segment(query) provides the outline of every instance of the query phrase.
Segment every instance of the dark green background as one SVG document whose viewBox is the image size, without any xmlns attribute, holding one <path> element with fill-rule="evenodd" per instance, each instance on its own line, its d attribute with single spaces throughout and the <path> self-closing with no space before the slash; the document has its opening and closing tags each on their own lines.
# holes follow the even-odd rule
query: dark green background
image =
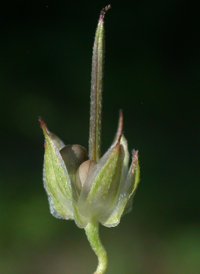
<svg viewBox="0 0 200 274">
<path fill-rule="evenodd" d="M 199 141 L 200 112 L 199 108 L 200 72 L 200 5 L 199 1 L 180 1 L 176 0 L 144 1 L 110 1 L 112 9 L 107 13 L 105 23 L 106 30 L 105 75 L 103 105 L 102 154 L 106 151 L 112 141 L 116 131 L 119 108 L 124 110 L 124 131 L 129 144 L 129 151 L 134 148 L 139 150 L 141 169 L 141 180 L 133 205 L 133 211 L 123 217 L 119 226 L 111 229 L 101 227 L 102 240 L 106 247 L 109 259 L 108 274 L 198 274 L 200 267 L 200 221 L 199 198 L 200 194 Z M 94 34 L 100 10 L 109 3 L 105 1 L 9 1 L 1 2 L 0 21 L 0 90 L 1 113 L 0 200 L 0 274 L 90 274 L 95 270 L 97 261 L 87 241 L 83 230 L 78 229 L 73 222 L 55 219 L 50 215 L 45 191 L 42 182 L 43 146 L 44 139 L 38 120 L 39 116 L 43 117 L 49 128 L 68 144 L 75 143 L 88 147 L 90 81 L 91 59 Z"/>
</svg>

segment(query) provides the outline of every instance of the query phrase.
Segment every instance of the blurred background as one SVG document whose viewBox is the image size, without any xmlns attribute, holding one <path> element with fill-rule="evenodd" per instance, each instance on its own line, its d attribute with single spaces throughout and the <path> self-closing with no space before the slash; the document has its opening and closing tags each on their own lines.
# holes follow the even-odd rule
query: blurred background
<svg viewBox="0 0 200 274">
<path fill-rule="evenodd" d="M 124 109 L 124 131 L 129 144 L 129 151 L 134 148 L 139 150 L 141 169 L 141 181 L 134 200 L 132 212 L 124 216 L 119 226 L 111 229 L 100 227 L 101 239 L 107 250 L 109 262 L 107 274 L 198 274 L 200 267 L 200 213 L 199 202 L 200 190 L 199 145 L 200 129 L 199 103 L 200 43 L 199 20 L 200 2 L 195 0 L 131 1 L 70 1 L 56 0 L 15 1 L 5 0 L 1 2 L 0 21 L 0 120 L 1 136 L 0 179 L 0 273 L 13 274 L 86 274 L 93 273 L 97 264 L 97 260 L 86 239 L 84 231 L 76 227 L 73 221 L 58 220 L 51 216 L 42 180 L 44 139 L 38 120 L 39 115 L 43 118 L 51 131 L 55 133 L 67 144 L 79 144 L 88 147 L 90 83 L 91 58 L 94 35 L 100 10 L 109 3 L 113 8 L 106 14 L 105 23 L 106 32 L 105 73 L 103 103 L 102 154 L 110 145 L 116 132 L 119 109 Z"/>
</svg>

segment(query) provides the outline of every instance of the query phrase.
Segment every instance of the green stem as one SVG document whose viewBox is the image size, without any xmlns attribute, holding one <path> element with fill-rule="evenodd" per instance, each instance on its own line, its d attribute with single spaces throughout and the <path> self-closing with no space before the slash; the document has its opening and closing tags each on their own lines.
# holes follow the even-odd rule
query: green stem
<svg viewBox="0 0 200 274">
<path fill-rule="evenodd" d="M 98 265 L 96 271 L 95 270 L 94 274 L 101 274 L 105 273 L 107 266 L 107 256 L 106 251 L 104 247 L 101 242 L 99 235 L 99 223 L 97 222 L 90 222 L 85 228 L 85 230 L 88 240 L 89 241 L 92 248 L 96 254 L 98 258 Z"/>
</svg>

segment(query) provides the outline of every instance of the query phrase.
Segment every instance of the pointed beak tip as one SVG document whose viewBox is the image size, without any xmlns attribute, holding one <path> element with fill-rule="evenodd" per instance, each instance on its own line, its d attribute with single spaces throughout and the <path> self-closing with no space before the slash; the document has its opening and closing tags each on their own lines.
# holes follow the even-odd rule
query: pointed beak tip
<svg viewBox="0 0 200 274">
<path fill-rule="evenodd" d="M 109 5 L 108 5 L 104 8 L 102 10 L 100 14 L 100 16 L 99 21 L 103 21 L 105 14 L 111 7 L 110 3 Z"/>
</svg>

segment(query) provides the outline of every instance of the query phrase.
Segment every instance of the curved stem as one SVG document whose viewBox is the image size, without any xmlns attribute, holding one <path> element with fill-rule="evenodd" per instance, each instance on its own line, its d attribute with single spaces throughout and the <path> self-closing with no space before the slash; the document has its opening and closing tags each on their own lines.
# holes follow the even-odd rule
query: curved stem
<svg viewBox="0 0 200 274">
<path fill-rule="evenodd" d="M 88 240 L 89 241 L 92 248 L 96 254 L 98 258 L 98 265 L 96 271 L 93 273 L 96 274 L 101 274 L 105 273 L 107 266 L 107 256 L 106 251 L 104 247 L 101 242 L 99 235 L 99 223 L 97 222 L 91 222 L 86 225 L 85 230 Z"/>
</svg>

